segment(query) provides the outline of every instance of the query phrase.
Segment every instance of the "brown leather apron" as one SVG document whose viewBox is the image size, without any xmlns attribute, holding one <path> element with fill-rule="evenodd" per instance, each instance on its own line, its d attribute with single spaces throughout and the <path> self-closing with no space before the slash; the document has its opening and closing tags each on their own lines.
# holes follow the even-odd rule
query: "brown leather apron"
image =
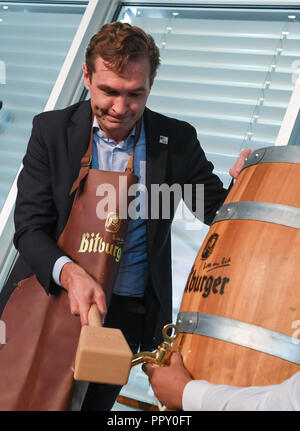
<svg viewBox="0 0 300 431">
<path fill-rule="evenodd" d="M 1 318 L 5 322 L 7 341 L 0 351 L 0 410 L 67 410 L 70 404 L 74 382 L 73 371 L 75 357 L 81 326 L 79 317 L 71 314 L 67 292 L 63 288 L 58 295 L 46 295 L 35 275 L 20 282 L 8 300 Z M 128 222 L 128 217 L 119 219 L 119 208 L 127 207 L 131 199 L 127 193 L 130 186 L 137 183 L 138 179 L 134 172 L 134 150 L 140 134 L 141 120 L 137 122 L 134 143 L 134 147 L 125 172 L 113 172 L 90 169 L 92 155 L 93 133 L 92 129 L 88 150 L 82 160 L 79 175 L 72 188 L 70 194 L 77 190 L 67 224 L 57 243 L 62 250 L 100 283 L 105 292 L 108 304 L 124 245 Z M 109 184 L 114 187 L 116 199 L 113 207 L 109 209 L 106 218 L 100 219 L 97 210 L 100 199 L 96 194 L 100 184 Z"/>
</svg>

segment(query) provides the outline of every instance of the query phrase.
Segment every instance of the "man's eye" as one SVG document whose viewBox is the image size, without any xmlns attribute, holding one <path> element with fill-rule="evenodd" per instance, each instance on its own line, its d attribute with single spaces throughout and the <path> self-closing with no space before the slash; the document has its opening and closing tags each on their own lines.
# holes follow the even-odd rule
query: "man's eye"
<svg viewBox="0 0 300 431">
<path fill-rule="evenodd" d="M 107 90 L 106 92 L 105 90 L 105 94 L 109 96 L 115 96 L 118 94 L 116 92 Z"/>
<path fill-rule="evenodd" d="M 142 93 L 130 93 L 130 97 L 138 97 L 142 95 Z"/>
</svg>

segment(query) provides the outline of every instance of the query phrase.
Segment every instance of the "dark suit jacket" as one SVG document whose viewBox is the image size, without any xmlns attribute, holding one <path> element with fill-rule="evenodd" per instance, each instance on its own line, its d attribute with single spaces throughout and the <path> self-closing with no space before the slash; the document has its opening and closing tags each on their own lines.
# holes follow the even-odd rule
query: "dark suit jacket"
<svg viewBox="0 0 300 431">
<path fill-rule="evenodd" d="M 91 109 L 89 100 L 61 110 L 43 113 L 34 118 L 32 133 L 23 162 L 24 167 L 18 179 L 18 195 L 16 203 L 15 218 L 16 231 L 14 242 L 21 256 L 3 292 L 2 297 L 8 297 L 12 290 L 12 282 L 17 281 L 34 272 L 47 293 L 53 293 L 57 287 L 51 278 L 54 262 L 65 253 L 57 247 L 56 242 L 66 223 L 70 212 L 74 196 L 69 196 L 70 189 L 79 172 L 81 159 L 88 146 L 91 127 Z M 225 198 L 227 193 L 218 177 L 212 174 L 213 165 L 207 160 L 197 138 L 195 129 L 187 123 L 163 116 L 146 108 L 144 114 L 144 119 L 146 138 L 146 183 L 148 192 L 151 184 L 204 184 L 205 196 L 205 222 L 209 224 Z M 171 208 L 171 219 L 147 219 L 147 240 L 150 278 L 146 292 L 148 325 L 145 331 L 145 346 L 150 347 L 152 343 L 155 348 L 160 340 L 162 325 L 172 321 L 171 249 L 170 232 L 175 208 Z M 168 137 L 168 144 L 160 143 L 160 136 Z M 149 209 L 151 202 L 151 192 L 149 196 Z"/>
</svg>

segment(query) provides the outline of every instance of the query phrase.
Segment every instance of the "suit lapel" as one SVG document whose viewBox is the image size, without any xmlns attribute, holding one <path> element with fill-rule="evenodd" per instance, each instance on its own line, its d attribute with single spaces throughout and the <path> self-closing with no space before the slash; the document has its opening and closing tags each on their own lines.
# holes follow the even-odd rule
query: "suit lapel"
<svg viewBox="0 0 300 431">
<path fill-rule="evenodd" d="M 144 119 L 146 139 L 146 185 L 148 192 L 148 209 L 147 232 L 148 251 L 152 249 L 159 219 L 152 219 L 151 214 L 151 185 L 155 184 L 160 185 L 164 183 L 166 178 L 166 169 L 168 150 L 168 143 L 162 143 L 166 137 L 168 137 L 168 131 L 166 130 L 166 126 L 163 122 L 160 117 L 156 116 L 156 114 L 146 108 L 144 114 Z"/>
<path fill-rule="evenodd" d="M 80 167 L 81 159 L 85 153 L 88 147 L 91 130 L 92 113 L 91 108 L 90 101 L 85 101 L 80 105 L 71 118 L 67 130 L 67 143 L 68 155 L 70 160 L 71 172 L 71 181 L 73 181 L 78 175 Z"/>
</svg>

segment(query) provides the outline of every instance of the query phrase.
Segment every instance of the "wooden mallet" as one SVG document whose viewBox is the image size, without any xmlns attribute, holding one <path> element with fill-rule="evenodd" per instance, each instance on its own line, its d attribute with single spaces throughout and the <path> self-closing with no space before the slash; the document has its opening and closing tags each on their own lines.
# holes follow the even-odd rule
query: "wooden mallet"
<svg viewBox="0 0 300 431">
<path fill-rule="evenodd" d="M 88 316 L 89 325 L 82 326 L 75 360 L 75 364 L 74 379 L 91 382 L 112 384 L 123 385 L 127 383 L 130 371 L 133 354 L 121 331 L 117 329 L 102 327 L 99 311 L 95 303 L 91 305 Z"/>
</svg>

